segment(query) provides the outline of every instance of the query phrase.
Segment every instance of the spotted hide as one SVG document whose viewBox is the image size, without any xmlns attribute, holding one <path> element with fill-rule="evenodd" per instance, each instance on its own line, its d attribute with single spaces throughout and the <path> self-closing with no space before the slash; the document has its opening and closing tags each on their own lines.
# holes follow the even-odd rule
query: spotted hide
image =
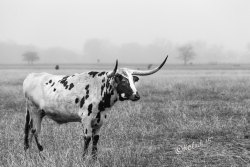
<svg viewBox="0 0 250 167">
<path fill-rule="evenodd" d="M 33 136 L 40 152 L 44 149 L 38 140 L 38 135 L 41 130 L 41 124 L 43 117 L 47 117 L 60 124 L 71 122 L 81 122 L 83 126 L 84 140 L 84 155 L 86 154 L 91 138 L 93 142 L 92 154 L 94 159 L 96 157 L 97 147 L 100 129 L 103 123 L 107 118 L 108 110 L 118 101 L 130 100 L 135 101 L 139 100 L 140 97 L 135 87 L 135 83 L 140 79 L 134 74 L 141 75 L 148 75 L 157 71 L 162 67 L 166 60 L 166 58 L 162 64 L 162 65 L 152 71 L 147 71 L 145 72 L 132 70 L 125 68 L 117 69 L 117 62 L 114 70 L 109 72 L 102 71 L 100 72 L 93 71 L 77 74 L 64 76 L 60 75 L 54 75 L 46 73 L 33 73 L 28 75 L 24 81 L 23 85 L 23 89 L 26 100 L 26 115 L 24 145 L 26 151 L 29 147 Z"/>
</svg>

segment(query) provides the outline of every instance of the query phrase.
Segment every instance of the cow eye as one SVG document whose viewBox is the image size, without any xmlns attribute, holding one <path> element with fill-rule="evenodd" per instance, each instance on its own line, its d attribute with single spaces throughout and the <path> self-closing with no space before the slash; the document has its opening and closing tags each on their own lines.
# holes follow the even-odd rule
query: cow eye
<svg viewBox="0 0 250 167">
<path fill-rule="evenodd" d="M 137 76 L 133 76 L 133 78 L 134 82 L 140 81 L 139 80 L 139 78 Z"/>
<path fill-rule="evenodd" d="M 116 82 L 121 82 L 122 81 L 124 77 L 122 75 L 118 74 L 117 74 L 115 78 Z"/>
<path fill-rule="evenodd" d="M 128 79 L 123 77 L 122 82 L 127 83 L 129 83 L 129 80 Z"/>
</svg>

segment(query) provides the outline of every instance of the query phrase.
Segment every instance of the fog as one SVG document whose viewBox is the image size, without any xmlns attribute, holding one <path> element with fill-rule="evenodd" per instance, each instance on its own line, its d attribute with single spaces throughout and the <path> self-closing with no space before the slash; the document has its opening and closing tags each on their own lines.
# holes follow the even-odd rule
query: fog
<svg viewBox="0 0 250 167">
<path fill-rule="evenodd" d="M 22 54 L 28 51 L 33 51 L 37 52 L 40 59 L 36 63 L 93 63 L 97 62 L 106 63 L 113 63 L 117 58 L 120 62 L 127 63 L 154 63 L 161 62 L 167 53 L 169 56 L 169 63 L 184 63 L 177 57 L 180 53 L 179 48 L 184 45 L 191 45 L 196 56 L 189 63 L 197 64 L 202 63 L 250 63 L 250 1 L 244 0 L 191 0 L 187 1 L 183 0 L 160 0 L 156 1 L 150 0 L 129 0 L 125 1 L 115 0 L 98 1 L 94 0 L 90 1 L 78 0 L 71 1 L 67 0 L 21 0 L 0 0 L 0 64 L 12 64 L 27 63 L 23 61 Z"/>
</svg>

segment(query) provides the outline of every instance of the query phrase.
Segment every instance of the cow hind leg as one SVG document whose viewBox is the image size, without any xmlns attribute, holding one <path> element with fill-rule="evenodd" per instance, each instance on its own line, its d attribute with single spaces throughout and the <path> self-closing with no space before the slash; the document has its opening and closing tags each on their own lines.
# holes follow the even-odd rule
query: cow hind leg
<svg viewBox="0 0 250 167">
<path fill-rule="evenodd" d="M 40 133 L 41 129 L 41 122 L 43 117 L 45 116 L 45 112 L 42 110 L 40 110 L 35 107 L 31 105 L 30 104 L 28 109 L 27 107 L 26 115 L 25 130 L 24 129 L 25 134 L 24 141 L 24 149 L 25 151 L 31 146 L 33 137 L 35 138 L 35 141 L 39 151 L 43 151 L 43 148 L 38 139 L 38 134 Z"/>
<path fill-rule="evenodd" d="M 24 140 L 24 150 L 26 151 L 29 147 L 29 134 L 31 126 L 30 124 L 31 122 L 30 113 L 28 109 L 26 111 L 25 125 L 24 132 L 25 133 Z"/>
<path fill-rule="evenodd" d="M 38 135 L 36 134 L 36 130 L 33 131 L 35 132 L 31 132 L 34 134 L 35 141 L 37 145 L 39 151 L 43 151 L 43 148 L 38 139 Z"/>
<path fill-rule="evenodd" d="M 44 110 L 39 110 L 34 114 L 34 118 L 33 118 L 35 122 L 34 123 L 34 128 L 33 126 L 31 132 L 35 139 L 35 141 L 39 151 L 43 151 L 43 148 L 38 139 L 38 136 L 41 130 L 41 125 L 42 119 L 45 115 L 45 114 Z"/>
</svg>

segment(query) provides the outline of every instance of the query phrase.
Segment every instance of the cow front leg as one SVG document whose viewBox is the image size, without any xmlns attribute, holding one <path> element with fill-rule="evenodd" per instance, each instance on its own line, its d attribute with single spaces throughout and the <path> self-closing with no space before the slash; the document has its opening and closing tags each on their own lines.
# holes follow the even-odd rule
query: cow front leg
<svg viewBox="0 0 250 167">
<path fill-rule="evenodd" d="M 102 125 L 102 121 L 101 121 L 97 119 L 96 119 L 92 121 L 92 129 L 93 127 L 92 134 L 92 143 L 93 141 L 92 148 L 92 156 L 95 161 L 97 158 L 97 149 L 98 151 L 97 146 L 98 142 L 100 137 L 99 132 Z"/>
<path fill-rule="evenodd" d="M 91 137 L 88 136 L 84 136 L 84 144 L 83 157 L 85 157 L 88 152 L 88 148 L 91 140 Z"/>
<path fill-rule="evenodd" d="M 94 135 L 92 138 L 93 142 L 92 149 L 92 157 L 95 161 L 97 158 L 97 146 L 99 139 L 99 135 Z"/>
<path fill-rule="evenodd" d="M 83 156 L 84 157 L 86 156 L 88 152 L 88 148 L 91 140 L 92 133 L 92 129 L 90 123 L 90 121 L 85 121 L 87 122 L 83 123 L 83 132 L 84 136 L 83 134 L 84 141 Z"/>
</svg>

